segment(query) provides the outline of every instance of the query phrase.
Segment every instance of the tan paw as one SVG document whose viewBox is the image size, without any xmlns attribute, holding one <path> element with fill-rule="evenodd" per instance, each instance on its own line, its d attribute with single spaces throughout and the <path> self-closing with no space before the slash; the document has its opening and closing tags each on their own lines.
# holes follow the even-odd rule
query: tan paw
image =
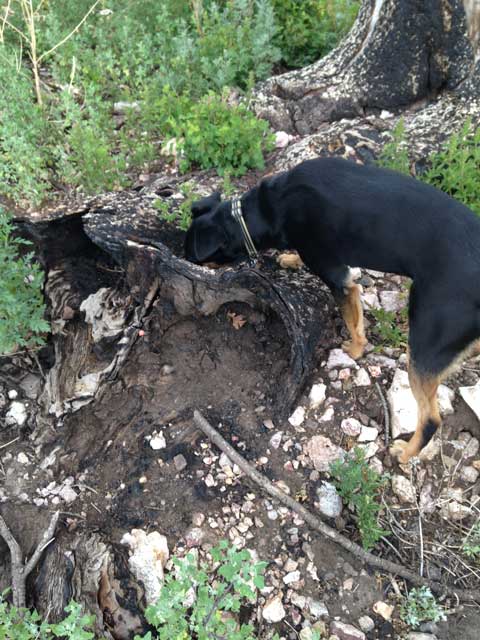
<svg viewBox="0 0 480 640">
<path fill-rule="evenodd" d="M 295 269 L 299 269 L 304 266 L 304 264 L 299 255 L 295 253 L 283 253 L 278 256 L 276 262 L 283 268 Z"/>
<path fill-rule="evenodd" d="M 366 343 L 361 342 L 345 341 L 342 345 L 343 350 L 353 359 L 356 360 L 362 357 L 363 355 Z"/>
<path fill-rule="evenodd" d="M 401 440 L 395 440 L 390 447 L 389 450 L 390 455 L 394 458 L 401 464 L 405 464 L 409 461 L 412 456 L 408 452 L 408 442 Z"/>
</svg>

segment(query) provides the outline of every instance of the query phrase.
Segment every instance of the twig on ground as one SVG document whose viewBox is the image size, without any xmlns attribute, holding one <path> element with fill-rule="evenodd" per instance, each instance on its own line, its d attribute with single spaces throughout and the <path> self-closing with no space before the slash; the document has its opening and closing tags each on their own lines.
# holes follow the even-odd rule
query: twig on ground
<svg viewBox="0 0 480 640">
<path fill-rule="evenodd" d="M 298 514 L 307 524 L 327 538 L 338 544 L 358 558 L 373 567 L 381 569 L 389 573 L 398 575 L 408 580 L 416 586 L 427 586 L 437 593 L 445 593 L 453 597 L 455 592 L 462 601 L 480 602 L 480 592 L 472 590 L 455 590 L 437 582 L 432 582 L 425 579 L 401 565 L 385 559 L 379 558 L 337 532 L 281 490 L 275 486 L 240 455 L 198 411 L 194 411 L 194 421 L 198 428 L 222 451 L 252 480 L 267 493 L 281 502 Z"/>
<path fill-rule="evenodd" d="M 388 407 L 386 400 L 380 385 L 377 381 L 375 384 L 376 389 L 381 401 L 383 407 L 384 415 L 384 441 L 386 448 L 388 448 L 390 439 L 390 419 Z"/>
<path fill-rule="evenodd" d="M 19 440 L 20 438 L 20 436 L 17 436 L 17 437 L 13 439 L 6 443 L 0 445 L 0 450 L 7 447 L 12 444 Z"/>
<path fill-rule="evenodd" d="M 23 610 L 26 606 L 26 580 L 28 576 L 38 563 L 44 550 L 52 541 L 59 517 L 58 511 L 53 514 L 48 527 L 43 534 L 42 538 L 28 562 L 24 563 L 23 556 L 20 546 L 11 532 L 2 516 L 0 514 L 0 535 L 3 537 L 9 548 L 11 557 L 11 570 L 12 584 L 13 606 Z"/>
</svg>

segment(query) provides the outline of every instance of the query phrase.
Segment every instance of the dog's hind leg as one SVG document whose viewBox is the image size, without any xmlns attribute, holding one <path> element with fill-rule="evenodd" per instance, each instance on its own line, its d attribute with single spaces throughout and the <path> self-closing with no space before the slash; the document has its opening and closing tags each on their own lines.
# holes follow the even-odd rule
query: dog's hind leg
<svg viewBox="0 0 480 640">
<path fill-rule="evenodd" d="M 441 420 L 438 407 L 437 394 L 438 387 L 442 376 L 423 374 L 416 370 L 413 363 L 411 361 L 408 372 L 410 385 L 413 394 L 417 403 L 418 414 L 416 429 L 409 442 L 398 441 L 393 444 L 390 450 L 391 454 L 398 458 L 399 462 L 406 463 L 412 457 L 418 455 L 422 448 L 427 445 L 441 424 Z"/>
<path fill-rule="evenodd" d="M 411 457 L 416 456 L 431 439 L 441 424 L 437 401 L 437 392 L 440 382 L 462 353 L 479 337 L 480 331 L 476 324 L 476 309 L 472 301 L 459 298 L 456 291 L 443 290 L 439 292 L 418 288 L 414 282 L 410 294 L 409 317 L 409 382 L 418 407 L 418 418 L 415 432 L 409 442 L 394 442 L 390 451 L 402 463 L 406 463 Z"/>
</svg>

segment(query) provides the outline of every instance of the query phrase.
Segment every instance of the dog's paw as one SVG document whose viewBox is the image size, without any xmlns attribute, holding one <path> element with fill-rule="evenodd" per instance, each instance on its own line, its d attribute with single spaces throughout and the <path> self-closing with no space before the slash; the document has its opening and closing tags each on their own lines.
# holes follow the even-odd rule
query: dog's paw
<svg viewBox="0 0 480 640">
<path fill-rule="evenodd" d="M 363 355 L 366 343 L 361 342 L 345 341 L 342 345 L 343 350 L 353 359 L 356 360 L 362 357 Z"/>
<path fill-rule="evenodd" d="M 299 269 L 304 266 L 304 264 L 299 255 L 295 253 L 283 253 L 278 256 L 276 261 L 282 268 L 289 269 Z"/>
<path fill-rule="evenodd" d="M 412 456 L 408 452 L 408 442 L 401 440 L 395 440 L 391 445 L 389 449 L 390 455 L 397 460 L 399 464 L 406 464 L 410 460 Z"/>
</svg>

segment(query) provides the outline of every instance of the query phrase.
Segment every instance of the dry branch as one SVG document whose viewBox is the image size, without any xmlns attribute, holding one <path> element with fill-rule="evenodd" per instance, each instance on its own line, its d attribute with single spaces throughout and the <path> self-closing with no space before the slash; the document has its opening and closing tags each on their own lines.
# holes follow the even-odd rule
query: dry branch
<svg viewBox="0 0 480 640">
<path fill-rule="evenodd" d="M 452 597 L 458 597 L 461 601 L 480 602 L 480 592 L 471 590 L 457 590 L 437 582 L 432 582 L 425 579 L 401 565 L 379 557 L 366 551 L 360 546 L 348 539 L 326 524 L 281 490 L 274 486 L 271 482 L 248 463 L 209 423 L 199 412 L 194 411 L 194 420 L 197 427 L 203 431 L 215 445 L 229 457 L 244 473 L 267 493 L 280 501 L 303 518 L 306 523 L 324 536 L 338 544 L 358 558 L 371 566 L 402 577 L 408 580 L 416 586 L 427 586 L 437 593 L 444 593 Z"/>
<path fill-rule="evenodd" d="M 20 546 L 8 527 L 2 516 L 0 514 L 0 535 L 3 537 L 9 548 L 11 557 L 11 568 L 12 584 L 13 606 L 23 610 L 26 606 L 26 580 L 28 576 L 38 563 L 44 550 L 52 541 L 59 517 L 59 512 L 55 512 L 52 517 L 49 524 L 29 561 L 24 564 L 23 555 Z"/>
</svg>

